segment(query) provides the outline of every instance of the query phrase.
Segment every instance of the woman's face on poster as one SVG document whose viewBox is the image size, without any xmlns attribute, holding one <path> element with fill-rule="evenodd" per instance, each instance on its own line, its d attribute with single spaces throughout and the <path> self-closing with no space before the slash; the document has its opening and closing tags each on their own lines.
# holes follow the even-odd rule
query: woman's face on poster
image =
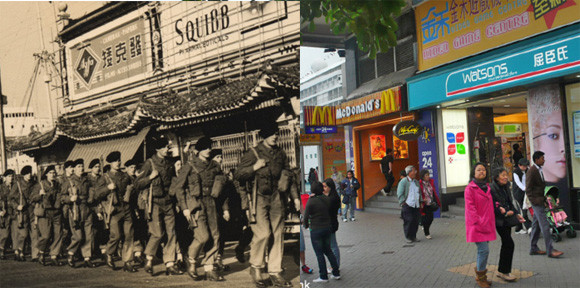
<svg viewBox="0 0 580 288">
<path fill-rule="evenodd" d="M 540 133 L 536 141 L 537 150 L 542 150 L 545 154 L 545 163 L 543 167 L 543 171 L 546 182 L 557 182 L 566 176 L 567 169 L 566 168 L 566 159 L 564 149 L 565 145 L 564 143 L 563 126 L 561 112 L 558 110 L 546 115 L 547 117 L 540 121 L 546 121 L 543 130 L 539 131 Z"/>
</svg>

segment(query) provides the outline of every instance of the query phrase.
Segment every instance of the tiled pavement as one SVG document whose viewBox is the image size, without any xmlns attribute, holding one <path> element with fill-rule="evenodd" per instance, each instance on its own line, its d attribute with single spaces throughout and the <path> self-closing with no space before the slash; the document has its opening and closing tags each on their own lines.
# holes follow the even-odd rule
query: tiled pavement
<svg viewBox="0 0 580 288">
<path fill-rule="evenodd" d="M 309 233 L 306 231 L 307 262 L 315 271 L 313 275 L 301 274 L 301 280 L 304 287 L 476 287 L 473 269 L 476 257 L 476 244 L 465 242 L 464 220 L 460 218 L 436 218 L 431 228 L 432 240 L 426 240 L 420 227 L 418 234 L 419 243 L 407 245 L 404 241 L 402 220 L 396 215 L 356 212 L 356 222 L 341 222 L 337 236 L 341 254 L 341 280 L 333 280 L 324 284 L 312 283 L 318 276 L 317 261 L 312 249 Z M 490 254 L 488 262 L 488 276 L 493 282 L 493 287 L 580 287 L 580 239 L 564 237 L 563 241 L 554 244 L 555 248 L 565 253 L 561 259 L 552 259 L 545 256 L 529 256 L 529 236 L 512 233 L 516 248 L 513 263 L 513 274 L 522 278 L 514 283 L 507 283 L 495 276 L 498 262 L 501 243 L 499 236 L 497 240 L 490 243 Z M 539 240 L 539 247 L 544 250 L 543 238 Z"/>
</svg>

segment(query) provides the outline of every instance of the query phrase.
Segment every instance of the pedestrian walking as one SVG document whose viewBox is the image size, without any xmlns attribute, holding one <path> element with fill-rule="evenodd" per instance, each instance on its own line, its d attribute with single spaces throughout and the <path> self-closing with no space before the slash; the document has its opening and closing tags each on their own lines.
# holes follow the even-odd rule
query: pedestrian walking
<svg viewBox="0 0 580 288">
<path fill-rule="evenodd" d="M 518 165 L 520 160 L 524 158 L 520 145 L 516 143 L 517 144 L 513 144 L 513 154 L 512 159 L 513 157 L 513 163 L 516 165 Z"/>
<path fill-rule="evenodd" d="M 420 209 L 421 219 L 425 236 L 428 239 L 432 239 L 430 231 L 430 227 L 433 221 L 434 217 L 434 212 L 440 208 L 441 204 L 434 184 L 434 180 L 430 178 L 429 170 L 424 169 L 419 173 L 421 196 L 422 194 L 422 204 Z"/>
<path fill-rule="evenodd" d="M 489 252 L 489 241 L 493 241 L 496 239 L 494 206 L 490 188 L 486 181 L 488 173 L 485 164 L 479 162 L 474 167 L 471 173 L 471 181 L 466 188 L 464 193 L 465 207 L 466 239 L 468 243 L 475 243 L 477 248 L 477 258 L 475 270 L 476 276 L 476 281 L 479 286 L 485 288 L 490 287 L 491 281 L 487 281 L 487 263 Z"/>
<path fill-rule="evenodd" d="M 343 222 L 348 222 L 348 212 L 350 208 L 350 220 L 355 222 L 355 215 L 356 199 L 358 195 L 357 191 L 361 186 L 359 181 L 354 176 L 354 171 L 348 171 L 346 179 L 342 181 L 341 185 L 343 193 L 343 198 L 342 203 L 346 205 L 343 211 Z"/>
<path fill-rule="evenodd" d="M 340 199 L 340 195 L 342 195 L 342 188 L 340 184 L 344 179 L 344 178 L 343 174 L 337 170 L 336 166 L 332 166 L 332 172 L 331 178 L 333 179 L 339 199 Z M 343 205 L 339 205 L 338 214 L 338 215 L 342 216 L 342 210 L 341 206 Z"/>
<path fill-rule="evenodd" d="M 520 158 L 513 172 L 513 182 L 512 189 L 513 195 L 519 206 L 523 208 L 524 207 L 525 189 L 525 174 L 528 170 L 529 162 L 526 158 Z M 527 234 L 531 233 L 531 221 L 527 218 L 528 209 L 522 209 L 522 216 L 526 221 L 516 226 L 516 234 Z"/>
<path fill-rule="evenodd" d="M 123 240 L 122 252 L 123 270 L 130 273 L 138 271 L 133 267 L 133 250 L 134 234 L 131 209 L 129 205 L 132 189 L 127 189 L 131 184 L 131 180 L 126 173 L 120 171 L 121 165 L 121 153 L 118 151 L 113 151 L 107 155 L 106 160 L 112 168 L 100 178 L 96 190 L 97 198 L 102 200 L 105 204 L 105 207 L 110 235 L 106 250 L 106 263 L 111 269 L 116 270 L 116 266 L 113 257 L 119 248 L 119 243 Z"/>
<path fill-rule="evenodd" d="M 530 240 L 531 240 L 530 255 L 547 255 L 551 258 L 558 258 L 564 253 L 553 248 L 549 224 L 546 215 L 546 198 L 544 193 L 546 185 L 543 170 L 543 166 L 545 162 L 544 156 L 544 152 L 540 151 L 535 151 L 532 158 L 534 163 L 526 173 L 526 193 L 534 211 L 533 215 L 532 230 Z M 540 250 L 537 244 L 540 235 L 540 231 L 544 238 L 546 249 L 545 251 Z"/>
<path fill-rule="evenodd" d="M 91 261 L 92 254 L 93 225 L 94 221 L 93 214 L 88 202 L 89 198 L 89 183 L 85 176 L 83 176 L 84 170 L 84 159 L 76 159 L 74 163 L 73 173 L 64 184 L 61 190 L 63 202 L 68 204 L 69 214 L 69 226 L 71 230 L 71 242 L 67 248 L 68 251 L 67 264 L 71 267 L 75 268 L 74 257 L 79 248 L 84 259 L 83 266 L 89 268 L 93 268 L 97 266 Z"/>
<path fill-rule="evenodd" d="M 311 185 L 316 182 L 319 182 L 319 179 L 316 170 L 314 168 L 310 168 L 308 179 L 309 184 Z"/>
<path fill-rule="evenodd" d="M 498 268 L 498 277 L 510 282 L 516 281 L 518 279 L 511 274 L 513 256 L 515 245 L 511 235 L 511 229 L 512 227 L 508 220 L 508 217 L 516 217 L 522 223 L 525 221 L 518 211 L 514 204 L 510 188 L 510 184 L 508 178 L 508 174 L 505 168 L 498 168 L 493 171 L 493 180 L 490 186 L 494 206 L 496 230 L 501 239 L 501 246 L 499 263 Z"/>
<path fill-rule="evenodd" d="M 131 159 L 124 163 L 125 171 L 131 183 L 127 186 L 127 190 L 131 190 L 129 206 L 132 212 L 131 213 L 134 231 L 133 245 L 134 255 L 134 263 L 138 266 L 143 266 L 145 263 L 143 254 L 147 239 L 147 224 L 142 210 L 138 206 L 138 202 L 139 194 L 136 188 L 137 170 L 137 162 Z"/>
<path fill-rule="evenodd" d="M 336 215 L 341 205 L 340 197 L 336 191 L 336 187 L 332 178 L 327 178 L 323 183 L 323 194 L 328 197 L 330 201 L 329 210 L 329 215 L 331 219 L 331 249 L 335 256 L 336 257 L 338 266 L 340 267 L 340 251 L 338 246 L 336 237 L 336 233 L 339 227 L 339 223 Z"/>
<path fill-rule="evenodd" d="M 332 268 L 332 273 L 331 278 L 338 280 L 340 279 L 340 273 L 337 260 L 331 249 L 331 233 L 332 233 L 330 212 L 330 200 L 327 196 L 323 195 L 323 185 L 320 183 L 314 183 L 311 190 L 313 194 L 309 199 L 304 212 L 304 226 L 306 229 L 310 228 L 310 232 L 313 248 L 317 257 L 319 268 L 319 278 L 312 281 L 315 283 L 323 283 L 328 282 L 328 274 L 326 264 L 325 255 L 328 259 Z"/>
<path fill-rule="evenodd" d="M 148 231 L 150 236 L 145 251 L 147 261 L 145 267 L 146 272 L 153 275 L 153 260 L 162 239 L 166 234 L 167 240 L 163 250 L 163 261 L 166 267 L 165 275 L 180 275 L 184 273 L 175 267 L 176 250 L 175 217 L 175 208 L 170 196 L 169 191 L 171 184 L 171 177 L 173 174 L 173 166 L 167 158 L 171 145 L 165 137 L 160 135 L 152 138 L 151 145 L 155 150 L 155 154 L 146 160 L 142 168 L 142 174 L 136 179 L 136 188 L 141 191 L 146 191 L 147 199 L 145 207 L 145 212 L 148 222 Z"/>
<path fill-rule="evenodd" d="M 62 248 L 62 221 L 61 204 L 60 187 L 56 179 L 56 173 L 55 166 L 51 165 L 45 169 L 41 181 L 33 187 L 31 199 L 35 206 L 35 210 L 34 216 L 38 224 L 39 234 L 38 248 L 39 252 L 39 263 L 45 266 L 49 264 L 55 266 L 62 266 L 57 258 Z M 45 255 L 50 254 L 50 262 L 45 262 Z M 49 253 L 46 252 L 49 247 L 50 249 Z"/>
<path fill-rule="evenodd" d="M 261 270 L 265 268 L 265 257 L 270 237 L 274 239 L 268 254 L 268 272 L 273 285 L 279 287 L 292 287 L 291 283 L 282 276 L 283 236 L 285 209 L 282 199 L 285 192 L 283 188 L 288 188 L 291 175 L 288 160 L 283 150 L 278 146 L 279 130 L 277 122 L 269 122 L 259 131 L 259 136 L 264 139 L 255 147 L 250 148 L 242 157 L 239 167 L 236 171 L 236 179 L 242 183 L 253 182 L 252 200 L 255 210 L 250 213 L 255 213 L 256 223 L 251 226 L 254 234 L 251 245 L 250 261 L 251 267 L 250 272 L 253 279 L 258 287 L 265 287 L 266 283 L 261 274 Z M 293 199 L 296 211 L 300 209 L 300 199 Z"/>
<path fill-rule="evenodd" d="M 422 201 L 419 181 L 415 179 L 417 172 L 416 167 L 410 165 L 405 168 L 407 177 L 398 182 L 397 196 L 399 200 L 399 204 L 402 208 L 402 215 L 404 222 L 404 233 L 407 243 L 420 242 L 416 237 L 416 234 L 418 229 L 420 217 L 420 209 Z"/>
<path fill-rule="evenodd" d="M 395 179 L 393 175 L 392 166 L 392 165 L 394 161 L 393 155 L 393 151 L 391 148 L 387 148 L 386 152 L 386 156 L 381 159 L 380 164 L 381 173 L 383 174 L 387 182 L 386 186 L 379 191 L 385 196 L 390 196 L 391 194 L 391 189 L 394 183 Z"/>
</svg>

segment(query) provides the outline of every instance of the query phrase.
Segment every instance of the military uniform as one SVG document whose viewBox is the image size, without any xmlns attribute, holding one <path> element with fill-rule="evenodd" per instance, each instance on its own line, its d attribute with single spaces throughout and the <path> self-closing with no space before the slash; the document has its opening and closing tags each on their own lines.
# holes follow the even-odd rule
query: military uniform
<svg viewBox="0 0 580 288">
<path fill-rule="evenodd" d="M 31 199 L 34 204 L 44 206 L 44 216 L 36 215 L 38 223 L 39 234 L 38 249 L 43 259 L 47 249 L 50 245 L 50 254 L 51 258 L 56 259 L 60 253 L 62 246 L 62 218 L 60 192 L 60 187 L 57 181 L 49 181 L 45 179 L 33 187 Z M 45 191 L 46 195 L 40 195 L 41 188 Z M 52 233 L 52 243 L 48 244 L 51 238 Z"/>
<path fill-rule="evenodd" d="M 89 173 L 85 176 L 88 182 L 89 196 L 89 205 L 91 212 L 93 215 L 93 237 L 92 241 L 93 245 L 93 252 L 97 251 L 97 247 L 102 252 L 100 253 L 105 254 L 106 249 L 106 245 L 108 241 L 109 237 L 109 231 L 105 227 L 103 216 L 103 211 L 101 203 L 97 196 L 97 189 L 99 181 L 101 177 L 100 175 L 96 175 L 92 173 Z M 90 170 L 92 168 L 89 166 Z"/>
<path fill-rule="evenodd" d="M 236 179 L 242 183 L 254 181 L 257 190 L 256 209 L 256 223 L 251 224 L 253 235 L 251 246 L 250 263 L 254 269 L 251 272 L 257 284 L 262 285 L 258 279 L 257 271 L 265 267 L 265 257 L 268 246 L 268 240 L 272 234 L 274 240 L 268 254 L 269 259 L 268 264 L 268 270 L 273 281 L 278 280 L 275 284 L 279 286 L 286 286 L 289 284 L 279 276 L 282 271 L 283 243 L 283 236 L 285 209 L 281 193 L 278 190 L 278 182 L 284 169 L 289 169 L 288 160 L 283 150 L 277 146 L 268 147 L 261 141 L 257 146 L 246 152 L 243 156 L 240 164 L 236 173 Z M 265 160 L 266 165 L 254 172 L 254 166 L 259 159 Z M 261 137 L 266 138 L 274 133 L 269 133 Z"/>
<path fill-rule="evenodd" d="M 31 189 L 34 184 L 33 180 L 26 181 L 22 176 L 14 178 L 15 183 L 12 187 L 11 193 L 9 197 L 9 204 L 13 212 L 12 217 L 12 233 L 13 247 L 16 251 L 18 261 L 19 260 L 24 261 L 23 251 L 25 239 L 29 236 L 30 222 L 30 216 L 33 215 L 33 205 L 31 205 Z M 37 246 L 38 235 L 35 231 L 34 235 L 30 235 L 32 244 Z M 33 258 L 38 256 L 38 249 L 34 245 L 32 248 Z M 21 211 L 18 211 L 17 208 L 19 205 L 23 206 Z"/>
<path fill-rule="evenodd" d="M 162 158 L 155 154 L 145 162 L 142 168 L 142 174 L 136 179 L 136 188 L 139 190 L 147 190 L 152 189 L 152 217 L 148 223 L 150 237 L 144 253 L 148 256 L 148 260 L 155 255 L 165 233 L 167 233 L 167 242 L 164 248 L 163 255 L 163 260 L 166 264 L 175 262 L 176 245 L 175 228 L 175 220 L 174 207 L 172 201 L 168 192 L 171 185 L 171 177 L 172 165 L 164 158 Z M 154 169 L 160 172 L 158 176 L 152 180 L 149 177 Z M 165 225 L 162 225 L 162 220 Z"/>
<path fill-rule="evenodd" d="M 73 266 L 72 263 L 72 257 L 80 247 L 82 256 L 84 257 L 85 261 L 89 261 L 92 255 L 93 223 L 93 214 L 90 206 L 93 202 L 89 203 L 89 189 L 90 184 L 86 177 L 73 174 L 65 180 L 61 190 L 62 196 L 62 201 L 68 205 L 69 212 L 68 213 L 69 226 L 71 230 L 71 242 L 67 248 L 69 257 L 69 265 Z M 77 198 L 75 202 L 71 201 L 71 197 L 73 194 L 73 189 L 76 190 Z M 76 203 L 77 211 L 73 211 Z"/>
<path fill-rule="evenodd" d="M 97 198 L 102 199 L 106 203 L 105 210 L 109 209 L 109 205 L 112 205 L 109 227 L 110 235 L 106 250 L 107 257 L 112 258 L 112 255 L 117 251 L 121 238 L 121 230 L 124 235 L 122 257 L 122 262 L 127 263 L 132 262 L 133 256 L 133 241 L 134 234 L 132 217 L 129 202 L 125 202 L 125 193 L 127 190 L 127 186 L 131 184 L 131 180 L 125 172 L 111 170 L 100 177 L 96 190 Z M 107 187 L 110 183 L 114 183 L 115 187 L 112 191 Z M 114 264 L 108 260 L 108 264 L 114 268 Z M 121 224 L 123 225 L 121 229 Z"/>
<path fill-rule="evenodd" d="M 195 260 L 211 236 L 214 242 L 211 248 L 206 252 L 201 264 L 204 265 L 206 272 L 213 271 L 213 265 L 217 254 L 218 248 L 217 242 L 219 239 L 218 218 L 215 199 L 220 195 L 212 195 L 212 190 L 214 183 L 215 177 L 221 173 L 221 169 L 216 162 L 209 160 L 202 160 L 195 156 L 190 162 L 183 166 L 178 177 L 174 187 L 176 196 L 181 209 L 190 211 L 192 216 L 196 212 L 198 216 L 197 222 L 198 226 L 194 228 L 194 239 L 189 248 L 190 265 L 194 265 Z M 187 190 L 191 195 L 185 194 Z M 187 185 L 189 189 L 185 189 Z"/>
<path fill-rule="evenodd" d="M 141 259 L 141 255 L 144 251 L 144 247 L 147 240 L 147 224 L 144 216 L 143 211 L 138 208 L 138 200 L 139 194 L 136 189 L 136 181 L 137 177 L 134 175 L 130 175 L 126 173 L 133 191 L 135 192 L 131 194 L 129 205 L 131 211 L 134 231 L 133 250 L 135 254 L 140 254 L 135 259 L 139 260 L 139 263 L 142 263 Z M 124 165 L 127 167 L 127 163 Z"/>
<path fill-rule="evenodd" d="M 8 199 L 12 188 L 12 184 L 2 183 L 0 186 L 0 211 L 4 211 L 4 215 L 0 219 L 0 258 L 5 258 L 4 253 L 6 241 L 10 235 L 11 222 L 12 218 L 13 210 L 9 207 L 8 203 Z"/>
</svg>

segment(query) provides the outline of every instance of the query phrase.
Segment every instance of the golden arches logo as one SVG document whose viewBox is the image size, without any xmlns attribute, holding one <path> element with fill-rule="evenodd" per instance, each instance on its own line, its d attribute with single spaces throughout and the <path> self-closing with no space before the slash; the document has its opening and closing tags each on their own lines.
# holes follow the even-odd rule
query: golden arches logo
<svg viewBox="0 0 580 288">
<path fill-rule="evenodd" d="M 381 94 L 381 109 L 380 107 L 381 114 L 384 114 L 392 112 L 397 111 L 400 109 L 399 104 L 398 90 L 396 91 L 393 89 L 387 89 L 389 90 L 382 91 Z"/>
<path fill-rule="evenodd" d="M 334 125 L 335 121 L 333 115 L 333 107 L 327 106 L 322 107 L 320 106 L 316 106 L 312 114 L 312 118 L 311 125 L 314 126 Z"/>
</svg>

